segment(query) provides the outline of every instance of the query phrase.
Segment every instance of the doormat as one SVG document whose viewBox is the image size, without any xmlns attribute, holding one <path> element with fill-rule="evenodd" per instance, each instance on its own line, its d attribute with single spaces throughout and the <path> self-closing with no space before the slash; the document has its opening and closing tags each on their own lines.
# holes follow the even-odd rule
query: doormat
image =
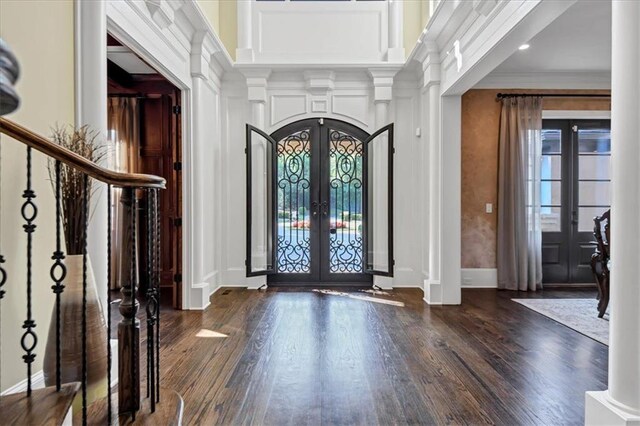
<svg viewBox="0 0 640 426">
<path fill-rule="evenodd" d="M 595 299 L 512 299 L 513 301 L 566 326 L 582 334 L 608 346 L 609 332 L 609 314 L 606 312 L 604 318 L 598 318 L 597 303 L 599 302 Z"/>
</svg>

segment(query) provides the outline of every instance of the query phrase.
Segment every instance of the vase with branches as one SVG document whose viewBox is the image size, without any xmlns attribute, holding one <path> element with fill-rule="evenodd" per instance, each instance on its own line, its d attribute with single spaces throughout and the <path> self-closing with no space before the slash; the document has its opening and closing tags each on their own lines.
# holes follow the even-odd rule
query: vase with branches
<svg viewBox="0 0 640 426">
<path fill-rule="evenodd" d="M 84 257 L 87 223 L 91 218 L 91 201 L 96 194 L 97 189 L 90 178 L 86 179 L 85 188 L 85 174 L 79 170 L 64 163 L 57 165 L 55 160 L 50 160 L 48 167 L 54 193 L 56 192 L 56 180 L 59 166 L 60 209 L 62 229 L 66 250 L 64 264 L 67 272 L 63 282 L 64 290 L 61 295 L 60 320 L 60 332 L 62 344 L 60 358 L 61 379 L 62 383 L 82 381 L 82 336 L 81 321 L 83 305 L 83 279 Z M 107 389 L 106 376 L 107 339 L 105 322 L 97 292 L 90 256 L 86 254 L 87 272 L 87 335 L 86 339 L 87 359 L 87 393 L 89 402 L 105 396 Z M 71 126 L 58 126 L 53 129 L 52 138 L 55 143 L 95 163 L 99 163 L 107 157 L 107 150 L 99 142 L 98 133 L 85 126 L 76 129 Z M 57 313 L 55 305 L 52 314 L 43 367 L 46 386 L 56 385 L 56 331 Z M 87 205 L 84 204 L 86 190 Z"/>
</svg>

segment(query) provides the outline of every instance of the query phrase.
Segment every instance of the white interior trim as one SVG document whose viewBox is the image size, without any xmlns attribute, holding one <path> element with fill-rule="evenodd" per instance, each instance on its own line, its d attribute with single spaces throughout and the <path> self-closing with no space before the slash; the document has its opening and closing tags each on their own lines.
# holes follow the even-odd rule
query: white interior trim
<svg viewBox="0 0 640 426">
<path fill-rule="evenodd" d="M 542 119 L 611 119 L 611 111 L 599 110 L 543 110 L 542 115 Z"/>
<path fill-rule="evenodd" d="M 461 270 L 462 278 L 462 288 L 497 288 L 497 269 L 493 268 L 465 268 Z"/>
</svg>

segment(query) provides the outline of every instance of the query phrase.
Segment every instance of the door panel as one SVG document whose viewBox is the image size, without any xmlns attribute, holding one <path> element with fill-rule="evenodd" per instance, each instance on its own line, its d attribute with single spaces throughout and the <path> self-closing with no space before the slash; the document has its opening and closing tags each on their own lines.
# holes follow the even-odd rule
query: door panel
<svg viewBox="0 0 640 426">
<path fill-rule="evenodd" d="M 376 132 L 366 140 L 367 170 L 366 178 L 367 182 L 367 207 L 366 211 L 367 219 L 366 231 L 367 239 L 366 270 L 374 275 L 393 276 L 393 158 L 394 151 L 393 142 L 393 123 Z"/>
<path fill-rule="evenodd" d="M 273 215 L 275 256 L 273 271 L 268 271 L 268 283 L 347 285 L 371 285 L 372 277 L 366 266 L 368 177 L 367 142 L 377 150 L 387 150 L 374 158 L 384 170 L 378 172 L 375 178 L 377 183 L 386 187 L 374 191 L 374 196 L 384 196 L 377 214 L 387 222 L 381 230 L 386 236 L 380 238 L 379 244 L 386 244 L 381 250 L 386 260 L 376 272 L 389 275 L 392 253 L 388 238 L 392 231 L 388 224 L 392 219 L 391 209 L 386 205 L 392 196 L 388 183 L 392 174 L 392 139 L 393 125 L 388 126 L 370 138 L 368 133 L 352 125 L 338 120 L 313 118 L 291 123 L 270 135 L 274 145 L 274 211 Z M 248 187 L 248 195 L 256 192 Z M 251 185 L 259 183 L 251 179 Z M 252 172 L 257 171 L 254 163 Z"/>
<path fill-rule="evenodd" d="M 275 259 L 274 244 L 274 203 L 273 199 L 274 189 L 274 172 L 273 161 L 275 149 L 275 142 L 271 137 L 255 127 L 247 124 L 246 129 L 246 171 L 247 199 L 246 270 L 247 276 L 263 275 L 274 272 Z"/>
<path fill-rule="evenodd" d="M 541 193 L 542 205 L 543 251 L 543 282 L 548 283 L 593 283 L 593 278 L 590 265 L 591 255 L 594 251 L 593 240 L 593 218 L 600 215 L 610 207 L 610 124 L 608 120 L 591 121 L 579 120 L 544 120 L 542 136 L 543 144 Z"/>
<path fill-rule="evenodd" d="M 161 303 L 170 304 L 179 309 L 182 305 L 181 298 L 181 250 L 182 245 L 180 227 L 176 226 L 181 216 L 181 174 L 173 165 L 181 161 L 180 115 L 174 112 L 174 106 L 179 105 L 180 92 L 172 94 L 150 95 L 141 101 L 141 130 L 139 168 L 138 172 L 163 176 L 166 180 L 166 190 L 159 191 L 159 215 L 161 239 L 160 274 Z M 141 228 L 140 251 L 141 265 L 146 263 L 146 243 L 145 230 Z"/>
</svg>

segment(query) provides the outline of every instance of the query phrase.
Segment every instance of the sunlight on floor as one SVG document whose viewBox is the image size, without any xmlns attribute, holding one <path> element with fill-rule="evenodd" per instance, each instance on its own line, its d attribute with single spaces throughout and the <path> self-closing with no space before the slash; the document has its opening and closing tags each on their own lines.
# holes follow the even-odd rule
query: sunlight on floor
<svg viewBox="0 0 640 426">
<path fill-rule="evenodd" d="M 220 338 L 229 337 L 225 334 L 214 331 L 206 329 L 201 329 L 196 335 L 196 337 L 209 338 Z"/>
<path fill-rule="evenodd" d="M 313 289 L 314 292 L 320 293 L 328 295 L 332 295 L 346 297 L 353 299 L 395 306 L 403 307 L 406 305 L 402 302 L 377 298 L 369 296 L 362 295 L 354 293 L 341 292 L 333 290 L 321 289 Z"/>
</svg>

